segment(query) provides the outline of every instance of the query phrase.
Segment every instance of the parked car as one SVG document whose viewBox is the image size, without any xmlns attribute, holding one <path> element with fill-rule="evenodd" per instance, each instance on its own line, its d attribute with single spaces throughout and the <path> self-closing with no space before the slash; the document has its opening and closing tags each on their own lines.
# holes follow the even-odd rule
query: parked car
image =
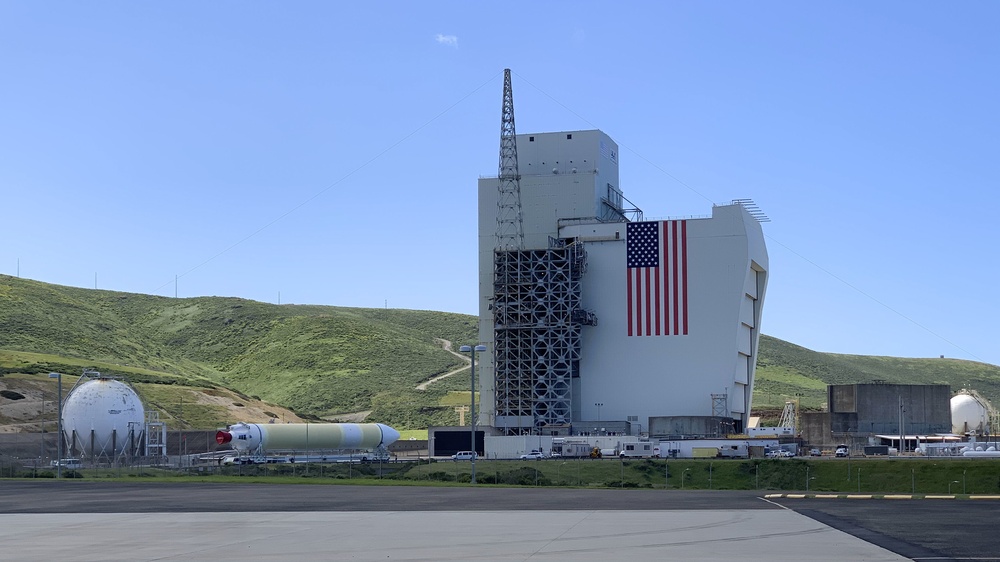
<svg viewBox="0 0 1000 562">
<path fill-rule="evenodd" d="M 835 457 L 845 457 L 849 456 L 849 449 L 847 445 L 838 445 L 835 451 Z"/>
<path fill-rule="evenodd" d="M 822 452 L 820 449 L 816 448 L 812 448 L 810 451 L 810 456 L 812 456 L 817 457 L 822 456 Z"/>
<path fill-rule="evenodd" d="M 471 460 L 477 458 L 476 453 L 472 451 L 460 451 L 450 457 L 455 461 L 462 460 Z"/>
<path fill-rule="evenodd" d="M 538 451 L 533 451 L 526 454 L 521 455 L 520 458 L 522 460 L 540 460 L 545 458 L 545 456 L 542 452 Z"/>
</svg>

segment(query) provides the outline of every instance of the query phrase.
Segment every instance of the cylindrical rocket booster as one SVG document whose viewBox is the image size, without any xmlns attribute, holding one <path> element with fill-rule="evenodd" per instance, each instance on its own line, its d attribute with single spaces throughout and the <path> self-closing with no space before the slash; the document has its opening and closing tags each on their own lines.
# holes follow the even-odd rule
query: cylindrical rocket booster
<svg viewBox="0 0 1000 562">
<path fill-rule="evenodd" d="M 238 423 L 216 433 L 216 442 L 220 445 L 230 443 L 233 448 L 242 451 L 255 449 L 259 446 L 264 450 L 310 450 L 333 449 L 372 449 L 394 443 L 400 436 L 399 432 L 392 427 L 379 423 L 322 423 L 256 424 Z"/>
</svg>

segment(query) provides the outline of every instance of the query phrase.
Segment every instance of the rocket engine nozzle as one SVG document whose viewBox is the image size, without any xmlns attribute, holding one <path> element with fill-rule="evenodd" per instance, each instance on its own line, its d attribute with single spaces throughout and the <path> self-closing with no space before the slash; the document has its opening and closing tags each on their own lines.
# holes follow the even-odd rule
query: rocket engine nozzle
<svg viewBox="0 0 1000 562">
<path fill-rule="evenodd" d="M 215 439 L 218 445 L 222 445 L 228 443 L 232 440 L 232 435 L 229 431 L 219 430 L 216 435 Z"/>
</svg>

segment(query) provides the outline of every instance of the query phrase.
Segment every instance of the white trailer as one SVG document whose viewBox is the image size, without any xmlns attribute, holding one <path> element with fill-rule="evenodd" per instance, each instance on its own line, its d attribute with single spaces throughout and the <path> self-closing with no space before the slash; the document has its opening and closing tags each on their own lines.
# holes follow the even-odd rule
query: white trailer
<svg viewBox="0 0 1000 562">
<path fill-rule="evenodd" d="M 721 445 L 718 448 L 719 452 L 717 457 L 726 458 L 749 458 L 749 450 L 748 443 L 744 442 L 740 442 L 738 443 L 733 443 Z"/>
<path fill-rule="evenodd" d="M 654 456 L 654 449 L 653 444 L 647 441 L 640 441 L 638 442 L 626 442 L 620 443 L 618 450 L 618 456 L 621 458 L 650 458 Z"/>
<path fill-rule="evenodd" d="M 552 443 L 552 456 L 558 455 L 562 457 L 572 458 L 589 457 L 594 447 L 588 440 L 580 440 L 560 438 L 553 438 Z"/>
</svg>

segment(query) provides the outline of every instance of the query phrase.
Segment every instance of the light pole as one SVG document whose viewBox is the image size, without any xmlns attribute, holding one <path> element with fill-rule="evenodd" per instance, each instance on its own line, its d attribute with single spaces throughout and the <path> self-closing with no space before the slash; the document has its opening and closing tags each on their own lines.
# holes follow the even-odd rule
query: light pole
<svg viewBox="0 0 1000 562">
<path fill-rule="evenodd" d="M 57 384 L 58 388 L 57 395 L 58 404 L 57 437 L 57 478 L 61 478 L 61 471 L 63 454 L 62 449 L 62 436 L 63 432 L 62 427 L 62 410 L 61 373 L 49 373 L 48 378 L 57 378 Z"/>
<path fill-rule="evenodd" d="M 956 480 L 957 481 L 951 481 L 948 486 L 948 494 L 952 494 L 951 489 L 952 484 L 956 484 L 960 482 Z"/>
<path fill-rule="evenodd" d="M 476 444 L 475 395 L 475 360 L 476 352 L 484 352 L 488 349 L 483 345 L 470 346 L 466 345 L 460 347 L 460 352 L 469 353 L 471 357 L 470 394 L 470 406 L 471 428 L 470 437 L 471 445 L 470 449 L 472 453 L 471 462 L 471 472 L 470 483 L 476 485 L 476 476 L 475 465 L 477 453 Z"/>
<path fill-rule="evenodd" d="M 600 422 L 601 420 L 600 409 L 604 404 L 600 402 L 594 404 L 597 408 L 597 421 Z"/>
<path fill-rule="evenodd" d="M 847 465 L 848 467 L 847 480 L 849 483 L 851 476 L 851 450 L 849 446 L 848 448 L 847 453 L 847 460 L 848 458 Z M 860 473 L 860 468 L 859 471 Z"/>
</svg>

